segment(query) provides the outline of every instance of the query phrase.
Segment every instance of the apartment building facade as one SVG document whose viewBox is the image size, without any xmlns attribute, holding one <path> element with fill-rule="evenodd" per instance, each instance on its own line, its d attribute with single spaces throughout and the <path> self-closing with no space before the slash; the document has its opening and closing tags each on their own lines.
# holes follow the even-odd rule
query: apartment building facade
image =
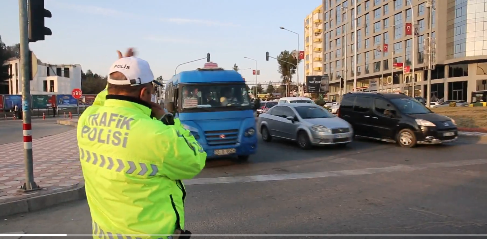
<svg viewBox="0 0 487 239">
<path fill-rule="evenodd" d="M 471 100 L 472 92 L 487 89 L 487 0 L 356 0 L 357 12 L 357 66 L 356 73 L 354 68 L 355 32 L 355 0 L 323 0 L 323 28 L 322 65 L 323 73 L 330 76 L 330 92 L 327 98 L 339 100 L 342 93 L 353 91 L 353 84 L 355 73 L 357 80 L 357 90 L 375 90 L 383 92 L 400 92 L 426 98 L 426 84 L 428 63 L 430 57 L 433 64 L 431 87 L 431 94 L 433 98 L 448 100 Z M 340 91 L 340 80 L 343 76 L 346 82 L 344 89 Z M 431 55 L 428 51 L 430 27 L 431 25 Z M 402 64 L 403 68 L 396 68 L 397 63 Z M 411 24 L 412 29 L 408 28 L 407 23 Z"/>
<path fill-rule="evenodd" d="M 82 69 L 79 64 L 71 65 L 54 65 L 38 62 L 37 72 L 30 83 L 30 88 L 31 94 L 66 94 L 70 95 L 73 89 L 77 88 L 81 89 L 81 73 Z M 20 66 L 20 59 L 14 58 L 7 61 L 5 65 L 7 65 L 9 74 L 12 76 L 8 81 L 8 94 L 15 95 L 22 94 L 22 72 Z"/>
<path fill-rule="evenodd" d="M 304 46 L 305 62 L 305 76 L 310 76 L 323 75 L 324 71 L 323 66 L 323 56 L 322 52 L 323 42 L 323 9 L 322 5 L 321 5 L 314 9 L 312 13 L 307 16 L 304 20 L 304 35 L 305 37 L 304 41 L 305 47 Z"/>
</svg>

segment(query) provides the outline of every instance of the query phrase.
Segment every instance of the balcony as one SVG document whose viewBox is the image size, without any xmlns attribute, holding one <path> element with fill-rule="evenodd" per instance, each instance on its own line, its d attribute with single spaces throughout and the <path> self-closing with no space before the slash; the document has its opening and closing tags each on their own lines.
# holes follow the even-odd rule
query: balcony
<svg viewBox="0 0 487 239">
<path fill-rule="evenodd" d="M 322 12 L 321 8 L 317 8 L 319 9 L 315 9 L 313 12 L 313 14 L 321 13 Z"/>
<path fill-rule="evenodd" d="M 309 75 L 310 71 L 308 70 L 306 70 L 306 75 Z"/>
<path fill-rule="evenodd" d="M 322 71 L 322 67 L 314 67 L 313 70 L 316 71 Z"/>
<path fill-rule="evenodd" d="M 314 48 L 314 52 L 321 53 L 322 52 L 322 48 Z"/>
<path fill-rule="evenodd" d="M 322 42 L 322 38 L 315 38 L 313 42 L 317 43 L 321 43 Z"/>
<path fill-rule="evenodd" d="M 315 22 L 313 23 L 317 24 L 321 24 L 323 21 L 321 19 L 317 19 L 313 21 Z"/>
<path fill-rule="evenodd" d="M 316 34 L 321 34 L 322 33 L 322 29 L 315 29 L 314 32 Z"/>
<path fill-rule="evenodd" d="M 314 57 L 313 60 L 316 61 L 321 62 L 322 60 L 322 58 L 320 57 Z"/>
<path fill-rule="evenodd" d="M 306 47 L 309 47 L 310 44 L 308 43 L 306 43 Z"/>
</svg>

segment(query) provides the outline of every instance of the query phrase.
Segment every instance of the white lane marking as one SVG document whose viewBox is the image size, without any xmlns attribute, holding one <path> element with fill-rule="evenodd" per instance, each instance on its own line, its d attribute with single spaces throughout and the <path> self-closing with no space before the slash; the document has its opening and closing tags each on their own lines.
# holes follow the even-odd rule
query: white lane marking
<svg viewBox="0 0 487 239">
<path fill-rule="evenodd" d="M 454 161 L 438 163 L 432 163 L 407 166 L 409 165 L 399 165 L 380 168 L 370 168 L 350 170 L 317 172 L 284 174 L 262 175 L 244 176 L 228 177 L 206 178 L 200 178 L 188 180 L 183 183 L 186 185 L 201 185 L 218 184 L 241 183 L 253 182 L 276 181 L 302 179 L 308 179 L 332 177 L 354 176 L 367 175 L 381 173 L 401 172 L 405 172 L 437 168 L 445 168 L 476 165 L 487 164 L 487 159 L 476 159 L 474 160 L 470 160 Z"/>
</svg>

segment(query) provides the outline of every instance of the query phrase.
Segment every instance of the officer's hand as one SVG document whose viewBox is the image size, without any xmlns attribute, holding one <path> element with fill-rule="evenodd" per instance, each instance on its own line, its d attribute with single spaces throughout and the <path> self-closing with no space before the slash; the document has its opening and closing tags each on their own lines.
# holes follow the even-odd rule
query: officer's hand
<svg viewBox="0 0 487 239">
<path fill-rule="evenodd" d="M 175 124 L 174 120 L 174 116 L 171 114 L 166 114 L 162 117 L 161 121 L 166 125 L 173 125 Z"/>
<path fill-rule="evenodd" d="M 161 105 L 157 104 L 158 103 L 151 102 L 152 115 L 158 119 L 159 119 L 165 115 L 165 112 Z"/>
<path fill-rule="evenodd" d="M 130 57 L 135 56 L 135 53 L 133 48 L 129 48 L 125 54 L 125 56 L 123 56 L 121 52 L 117 50 L 118 55 L 119 59 L 126 57 Z"/>
</svg>

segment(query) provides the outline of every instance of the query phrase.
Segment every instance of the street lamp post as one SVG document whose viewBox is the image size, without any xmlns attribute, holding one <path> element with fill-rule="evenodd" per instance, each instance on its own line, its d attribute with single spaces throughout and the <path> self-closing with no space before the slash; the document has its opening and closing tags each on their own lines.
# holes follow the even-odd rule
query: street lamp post
<svg viewBox="0 0 487 239">
<path fill-rule="evenodd" d="M 258 80 L 258 65 L 257 60 L 256 60 L 252 58 L 246 57 L 243 58 L 255 61 L 255 82 L 254 97 L 257 97 L 257 92 L 258 94 L 257 90 Z"/>
<path fill-rule="evenodd" d="M 432 56 L 433 56 L 432 51 L 431 42 L 432 44 L 432 26 L 433 28 L 432 21 L 432 12 L 434 8 L 432 0 L 428 0 L 427 3 L 429 7 L 429 31 L 428 42 L 429 40 L 428 49 L 428 66 L 427 85 L 427 92 L 426 106 L 430 108 L 431 102 L 431 84 Z"/>
<path fill-rule="evenodd" d="M 413 57 L 412 64 L 412 97 L 415 97 L 415 64 L 416 60 L 415 55 L 415 42 L 416 30 L 416 26 L 414 18 L 415 13 L 414 10 L 411 0 L 408 0 L 410 6 L 411 12 L 411 17 L 412 25 L 411 23 L 412 31 L 412 59 Z"/>
<path fill-rule="evenodd" d="M 204 58 L 202 58 L 191 61 L 185 62 L 178 65 L 177 66 L 175 69 L 175 75 L 177 74 L 177 70 L 179 66 L 194 62 L 202 60 L 207 59 L 206 57 Z"/>
<path fill-rule="evenodd" d="M 298 90 L 298 96 L 301 96 L 301 88 L 299 82 L 299 66 L 300 44 L 300 40 L 299 42 L 300 37 L 298 33 L 295 32 L 290 30 L 283 27 L 280 27 L 280 29 L 285 30 L 289 32 L 293 33 L 297 35 L 297 54 L 296 58 L 297 62 L 296 67 L 296 71 Z"/>
</svg>

